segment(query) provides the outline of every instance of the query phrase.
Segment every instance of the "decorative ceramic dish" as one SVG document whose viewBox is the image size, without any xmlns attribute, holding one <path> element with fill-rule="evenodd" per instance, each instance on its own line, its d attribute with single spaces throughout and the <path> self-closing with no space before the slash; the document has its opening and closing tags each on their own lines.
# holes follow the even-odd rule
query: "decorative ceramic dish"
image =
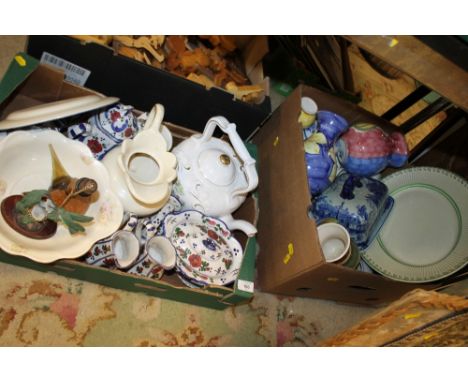
<svg viewBox="0 0 468 382">
<path fill-rule="evenodd" d="M 393 209 L 376 239 L 363 255 L 368 265 L 378 272 L 391 279 L 411 283 L 430 282 L 442 279 L 458 271 L 468 264 L 468 182 L 455 174 L 442 169 L 430 167 L 414 167 L 397 172 L 383 179 L 395 201 Z"/>
<path fill-rule="evenodd" d="M 49 130 L 31 132 L 19 131 L 10 134 L 0 141 L 0 200 L 5 200 L 12 195 L 19 195 L 33 190 L 48 189 L 52 180 L 52 160 L 49 145 L 53 147 L 65 169 L 78 178 L 91 178 L 97 183 L 98 191 L 96 202 L 91 203 L 85 214 L 93 219 L 86 223 L 86 231 L 72 234 L 64 225 L 59 224 L 55 233 L 52 237 L 42 240 L 37 240 L 23 235 L 16 231 L 5 221 L 4 217 L 0 214 L 0 247 L 5 251 L 13 255 L 22 255 L 38 262 L 47 263 L 63 258 L 76 258 L 86 253 L 95 242 L 110 235 L 119 228 L 123 217 L 123 208 L 118 198 L 110 189 L 109 176 L 104 166 L 94 158 L 88 147 L 81 143 L 69 139 L 59 133 Z"/>
<path fill-rule="evenodd" d="M 0 121 L 0 130 L 14 129 L 28 126 L 50 121 L 71 116 L 103 107 L 116 103 L 120 100 L 115 97 L 107 97 L 100 95 L 89 95 L 63 100 L 42 104 L 13 112 L 8 115 L 4 120 Z"/>
<path fill-rule="evenodd" d="M 231 283 L 236 279 L 241 265 L 243 254 L 241 245 L 232 235 L 226 226 L 221 220 L 206 216 L 198 211 L 191 210 L 167 215 L 163 223 L 163 233 L 171 241 L 177 252 L 177 260 L 176 267 L 177 271 L 182 273 L 190 280 L 194 280 L 197 284 L 206 285 L 204 284 L 225 285 Z"/>
<path fill-rule="evenodd" d="M 355 242 L 359 249 L 363 250 L 370 244 L 378 232 L 389 213 L 393 205 L 393 200 L 388 194 L 387 186 L 383 183 L 375 179 L 370 178 L 366 178 L 345 174 L 341 174 L 324 192 L 313 200 L 313 204 L 310 209 L 310 213 L 319 223 L 325 219 L 336 219 L 338 223 L 346 227 L 351 237 Z"/>
</svg>

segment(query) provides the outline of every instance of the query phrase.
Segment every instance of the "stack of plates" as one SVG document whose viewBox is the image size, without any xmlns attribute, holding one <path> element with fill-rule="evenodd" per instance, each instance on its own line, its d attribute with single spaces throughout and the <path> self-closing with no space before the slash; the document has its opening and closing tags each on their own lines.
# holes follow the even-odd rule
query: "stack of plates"
<svg viewBox="0 0 468 382">
<path fill-rule="evenodd" d="M 396 172 L 382 180 L 388 186 L 390 195 L 394 198 L 394 207 L 376 239 L 362 256 L 371 268 L 390 279 L 411 283 L 433 282 L 448 277 L 468 264 L 468 182 L 456 175 L 443 169 L 428 167 L 415 167 Z"/>
</svg>

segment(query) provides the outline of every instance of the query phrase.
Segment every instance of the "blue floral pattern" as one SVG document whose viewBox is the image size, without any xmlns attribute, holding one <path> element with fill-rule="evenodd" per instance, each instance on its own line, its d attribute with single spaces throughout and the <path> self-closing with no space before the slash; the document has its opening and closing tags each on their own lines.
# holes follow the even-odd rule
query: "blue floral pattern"
<svg viewBox="0 0 468 382">
<path fill-rule="evenodd" d="M 365 178 L 347 174 L 342 174 L 320 195 L 315 198 L 309 212 L 310 216 L 319 221 L 330 218 L 335 219 L 341 224 L 346 227 L 352 238 L 360 249 L 365 249 L 372 241 L 389 212 L 393 204 L 393 199 L 388 196 L 388 189 L 385 184 L 377 180 L 370 178 Z"/>
</svg>

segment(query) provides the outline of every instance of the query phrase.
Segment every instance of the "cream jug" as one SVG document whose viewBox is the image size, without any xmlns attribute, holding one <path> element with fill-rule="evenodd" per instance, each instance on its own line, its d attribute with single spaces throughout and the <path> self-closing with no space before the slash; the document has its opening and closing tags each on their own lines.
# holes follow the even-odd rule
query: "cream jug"
<svg viewBox="0 0 468 382">
<path fill-rule="evenodd" d="M 161 105 L 155 105 L 143 129 L 132 139 L 125 139 L 121 145 L 111 150 L 102 161 L 108 170 L 111 178 L 112 189 L 116 192 L 123 205 L 126 212 L 130 212 L 140 216 L 146 216 L 154 213 L 164 206 L 171 194 L 172 182 L 175 178 L 177 161 L 175 155 L 167 151 L 169 146 L 161 133 L 161 123 L 164 110 Z"/>
</svg>

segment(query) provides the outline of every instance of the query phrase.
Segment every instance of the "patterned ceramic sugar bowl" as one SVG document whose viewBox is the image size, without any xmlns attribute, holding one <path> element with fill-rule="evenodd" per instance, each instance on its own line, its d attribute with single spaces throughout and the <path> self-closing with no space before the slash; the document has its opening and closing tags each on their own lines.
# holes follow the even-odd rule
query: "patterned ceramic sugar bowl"
<svg viewBox="0 0 468 382">
<path fill-rule="evenodd" d="M 342 174 L 336 178 L 335 182 L 320 195 L 315 198 L 309 211 L 309 215 L 319 222 L 330 218 L 335 219 L 348 230 L 351 237 L 355 242 L 359 249 L 363 250 L 368 247 L 384 222 L 390 211 L 393 205 L 393 198 L 389 197 L 387 185 L 375 179 L 359 177 L 347 174 Z"/>
<path fill-rule="evenodd" d="M 205 215 L 198 211 L 192 210 L 173 213 L 166 216 L 163 223 L 163 235 L 169 239 L 176 250 L 176 270 L 183 282 L 190 286 L 203 286 L 208 284 L 217 285 L 226 285 L 234 282 L 239 272 L 243 256 L 243 251 L 241 245 L 234 237 L 223 221 Z"/>
<path fill-rule="evenodd" d="M 81 141 L 87 145 L 93 153 L 96 158 L 100 160 L 111 150 L 120 144 L 124 139 L 133 138 L 140 129 L 136 118 L 133 113 L 133 107 L 121 104 L 117 104 L 98 114 L 92 116 L 85 122 L 68 127 L 66 134 L 69 138 Z"/>
</svg>

